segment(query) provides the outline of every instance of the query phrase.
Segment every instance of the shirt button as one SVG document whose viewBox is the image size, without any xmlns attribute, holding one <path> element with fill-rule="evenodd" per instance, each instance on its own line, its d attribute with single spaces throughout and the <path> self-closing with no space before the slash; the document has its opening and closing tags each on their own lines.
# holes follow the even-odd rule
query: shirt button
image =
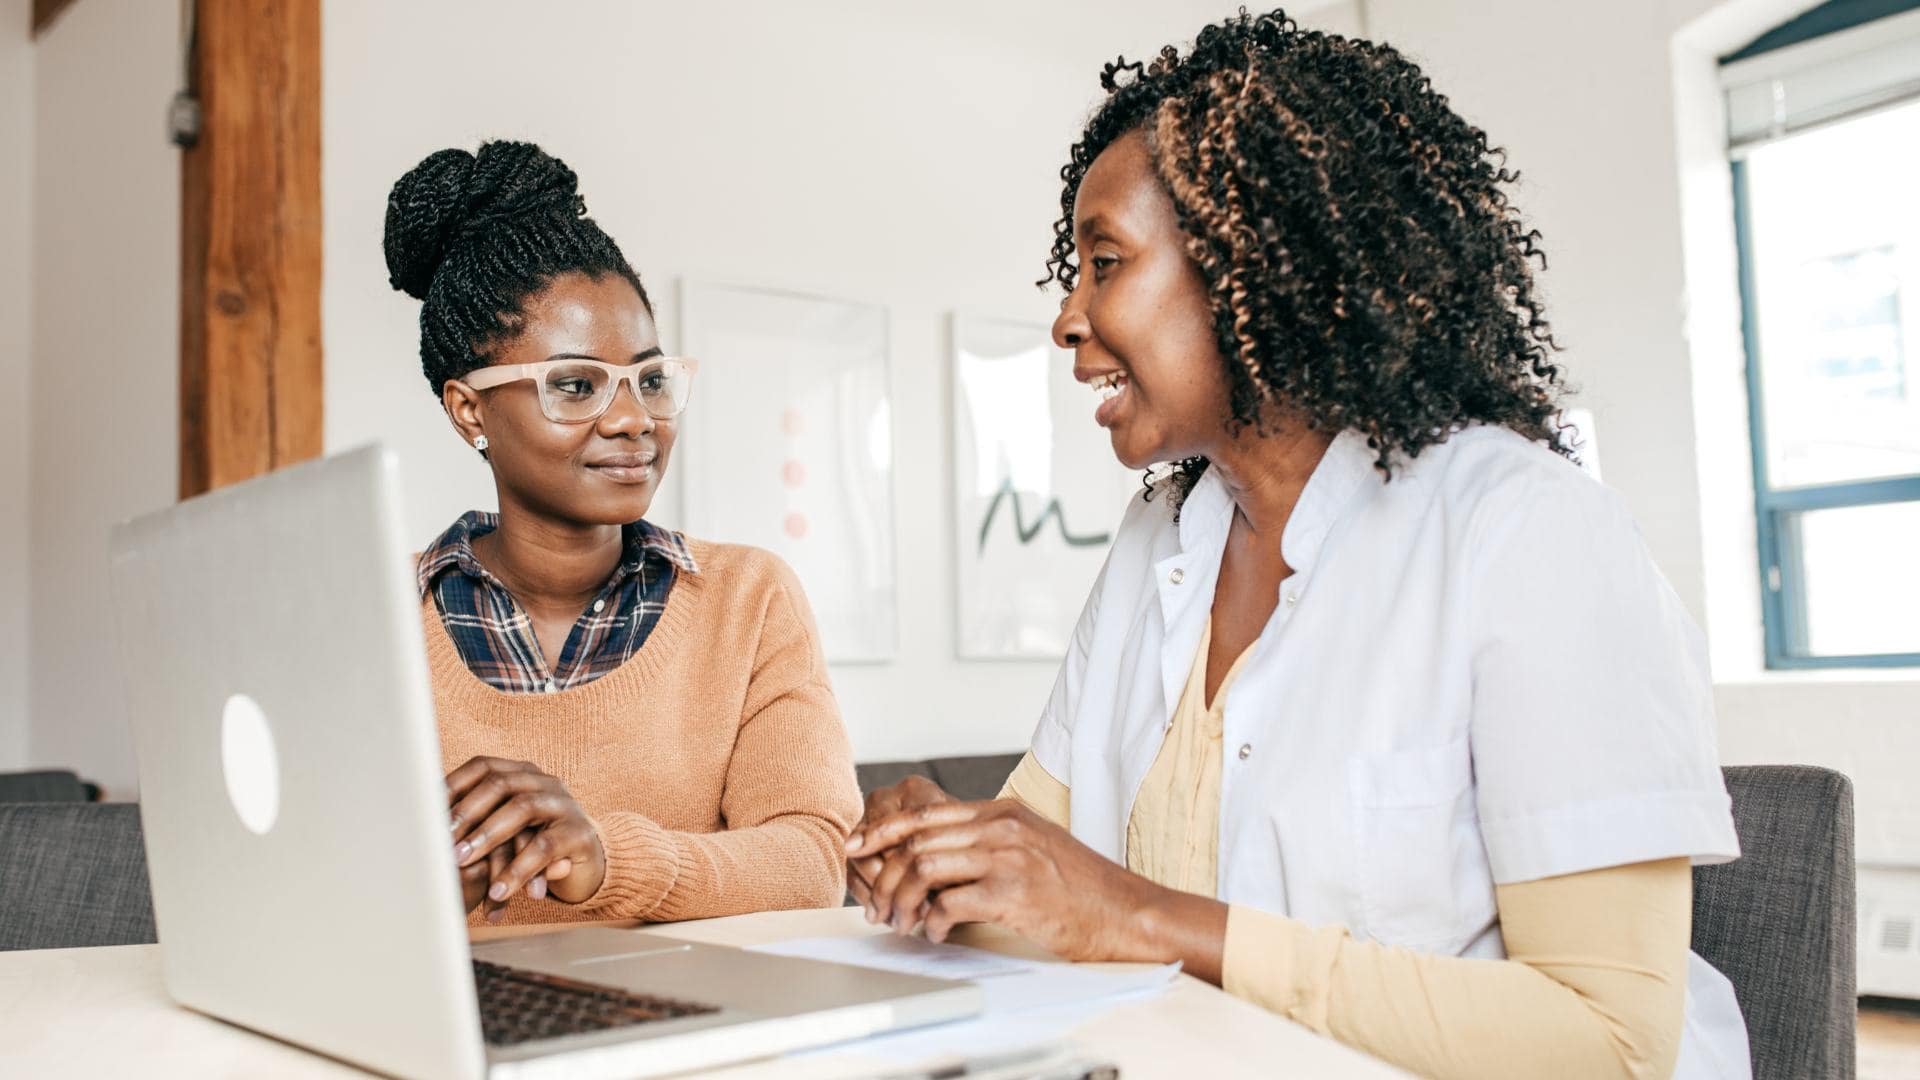
<svg viewBox="0 0 1920 1080">
<path fill-rule="evenodd" d="M 1243 744 L 1239 747 L 1237 755 L 1240 760 L 1247 760 L 1250 756 L 1252 752 L 1252 748 L 1250 744 Z"/>
<path fill-rule="evenodd" d="M 1289 592 L 1284 599 L 1286 605 L 1290 607 L 1294 605 L 1298 602 L 1299 597 L 1297 592 Z"/>
<path fill-rule="evenodd" d="M 1171 573 L 1169 579 L 1172 584 L 1177 585 L 1181 583 L 1184 579 L 1184 571 L 1180 568 L 1175 568 Z"/>
<path fill-rule="evenodd" d="M 545 693 L 553 693 L 557 691 L 556 683 L 552 679 L 548 679 L 545 683 L 543 688 Z"/>
<path fill-rule="evenodd" d="M 604 599 L 598 599 L 594 602 L 592 610 L 596 613 L 603 612 L 606 603 Z"/>
</svg>

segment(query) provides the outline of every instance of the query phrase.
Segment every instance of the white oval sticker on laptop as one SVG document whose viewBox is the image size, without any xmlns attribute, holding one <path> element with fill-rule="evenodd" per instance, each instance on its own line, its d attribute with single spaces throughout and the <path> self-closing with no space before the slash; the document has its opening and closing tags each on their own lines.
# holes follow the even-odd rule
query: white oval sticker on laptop
<svg viewBox="0 0 1920 1080">
<path fill-rule="evenodd" d="M 235 694 L 228 699 L 223 710 L 222 735 L 222 760 L 227 792 L 238 817 L 248 829 L 257 834 L 265 835 L 276 821 L 279 805 L 279 772 L 275 743 L 263 711 L 253 699 L 244 694 Z"/>
</svg>

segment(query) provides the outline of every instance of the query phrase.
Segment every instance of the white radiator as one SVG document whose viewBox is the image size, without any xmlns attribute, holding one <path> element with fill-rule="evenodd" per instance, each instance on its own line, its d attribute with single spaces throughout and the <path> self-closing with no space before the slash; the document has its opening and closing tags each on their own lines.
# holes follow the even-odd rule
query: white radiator
<svg viewBox="0 0 1920 1080">
<path fill-rule="evenodd" d="M 1920 999 L 1920 868 L 1859 865 L 1857 872 L 1858 934 L 1858 992 L 1864 994 Z"/>
</svg>

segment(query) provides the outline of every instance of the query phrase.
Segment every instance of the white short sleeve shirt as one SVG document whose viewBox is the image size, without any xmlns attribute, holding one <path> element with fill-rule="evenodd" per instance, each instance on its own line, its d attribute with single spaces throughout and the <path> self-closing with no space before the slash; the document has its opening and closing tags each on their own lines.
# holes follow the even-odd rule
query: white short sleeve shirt
<svg viewBox="0 0 1920 1080">
<path fill-rule="evenodd" d="M 1217 897 L 1319 924 L 1342 924 L 1358 937 L 1450 955 L 1502 957 L 1493 885 L 1682 855 L 1707 864 L 1739 855 L 1714 741 L 1711 694 L 1702 637 L 1653 563 L 1619 497 L 1549 450 L 1505 429 L 1474 426 L 1381 476 L 1363 436 L 1339 435 L 1306 485 L 1281 540 L 1291 575 L 1225 702 Z M 1209 615 L 1233 507 L 1222 482 L 1208 473 L 1188 496 L 1177 523 L 1165 492 L 1130 504 L 1033 738 L 1038 763 L 1069 786 L 1073 834 L 1120 863 L 1134 797 L 1159 750 Z M 1748 1075 L 1746 1034 L 1728 982 L 1693 956 L 1679 1077 Z"/>
</svg>

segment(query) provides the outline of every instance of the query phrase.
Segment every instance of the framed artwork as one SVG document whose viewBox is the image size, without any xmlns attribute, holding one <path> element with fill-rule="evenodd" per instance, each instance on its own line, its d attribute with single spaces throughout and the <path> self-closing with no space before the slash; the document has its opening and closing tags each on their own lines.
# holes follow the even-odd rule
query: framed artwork
<svg viewBox="0 0 1920 1080">
<path fill-rule="evenodd" d="M 688 532 L 705 539 L 759 546 L 777 553 L 793 567 L 807 592 L 830 662 L 872 662 L 890 659 L 898 648 L 893 509 L 893 452 L 887 312 L 877 306 L 761 289 L 682 282 L 680 327 L 684 353 L 702 364 L 682 426 L 682 499 Z"/>
<path fill-rule="evenodd" d="M 1129 499 L 1139 495 L 1141 477 L 1118 464 L 1105 432 L 1093 422 L 1094 393 L 1072 380 L 1072 355 L 1055 347 L 1045 325 L 957 315 L 952 319 L 957 652 L 967 659 L 1029 658 L 1059 661 Z"/>
</svg>

